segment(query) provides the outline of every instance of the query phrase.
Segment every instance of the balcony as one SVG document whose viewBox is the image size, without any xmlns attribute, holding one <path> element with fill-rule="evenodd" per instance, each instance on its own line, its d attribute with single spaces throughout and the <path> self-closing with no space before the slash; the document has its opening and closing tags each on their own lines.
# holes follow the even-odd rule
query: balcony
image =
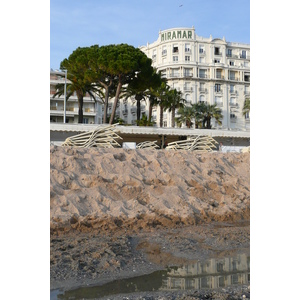
<svg viewBox="0 0 300 300">
<path fill-rule="evenodd" d="M 171 79 L 172 78 L 176 78 L 180 77 L 180 74 L 178 73 L 174 73 L 170 74 Z"/>
<path fill-rule="evenodd" d="M 199 92 L 202 93 L 207 93 L 207 88 L 199 88 Z"/>
<path fill-rule="evenodd" d="M 184 91 L 193 91 L 193 88 L 191 87 L 184 87 L 184 89 L 183 87 Z"/>
<path fill-rule="evenodd" d="M 193 77 L 193 73 L 192 73 L 186 72 L 188 73 L 184 73 L 184 77 Z"/>
<path fill-rule="evenodd" d="M 200 72 L 199 77 L 200 78 L 208 78 L 207 75 L 208 74 L 201 74 Z"/>
<path fill-rule="evenodd" d="M 237 117 L 236 116 L 231 114 L 230 117 L 230 122 L 235 123 L 237 121 Z"/>
<path fill-rule="evenodd" d="M 215 102 L 215 103 L 217 106 L 218 107 L 223 107 L 223 102 Z"/>
<path fill-rule="evenodd" d="M 238 108 L 238 103 L 230 102 L 229 105 L 231 107 Z"/>
<path fill-rule="evenodd" d="M 238 92 L 235 90 L 231 90 L 230 93 L 231 95 L 236 96 L 238 95 Z"/>
<path fill-rule="evenodd" d="M 224 76 L 220 74 L 216 74 L 216 79 L 220 79 L 224 80 Z"/>
</svg>

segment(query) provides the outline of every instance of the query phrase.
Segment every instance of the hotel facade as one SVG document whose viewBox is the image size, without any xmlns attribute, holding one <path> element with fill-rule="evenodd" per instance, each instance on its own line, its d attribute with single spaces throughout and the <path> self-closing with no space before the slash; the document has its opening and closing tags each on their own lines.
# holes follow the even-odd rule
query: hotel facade
<svg viewBox="0 0 300 300">
<path fill-rule="evenodd" d="M 211 128 L 250 131 L 250 114 L 243 115 L 242 111 L 245 99 L 250 98 L 250 45 L 236 42 L 229 42 L 222 38 L 203 37 L 196 34 L 194 26 L 191 28 L 176 28 L 160 31 L 157 41 L 139 48 L 152 60 L 152 64 L 167 80 L 168 85 L 182 92 L 183 98 L 187 101 L 187 105 L 203 102 L 210 104 L 215 104 L 221 109 L 223 117 L 221 126 L 213 120 Z M 89 123 L 101 124 L 103 119 L 103 106 L 100 100 L 95 102 L 86 96 L 84 102 L 84 122 Z M 120 99 L 116 113 L 116 116 L 121 118 L 128 124 L 136 125 L 136 106 L 133 99 Z M 63 97 L 53 99 L 50 94 L 50 121 L 61 122 L 63 116 L 61 109 Z M 68 100 L 68 122 L 75 123 L 78 118 L 78 109 L 75 95 L 73 100 Z M 171 127 L 171 113 L 163 112 L 163 127 Z M 159 128 L 159 106 L 153 109 L 153 120 Z M 141 104 L 141 114 L 148 114 L 149 103 L 147 101 Z M 54 93 L 53 86 L 55 80 L 52 73 L 52 87 L 49 94 Z M 108 108 L 108 114 L 111 114 L 112 102 Z"/>
<path fill-rule="evenodd" d="M 181 91 L 185 100 L 189 103 L 194 104 L 200 102 L 204 102 L 210 104 L 216 104 L 222 111 L 223 118 L 222 125 L 218 125 L 216 122 L 212 124 L 214 128 L 225 129 L 250 130 L 250 121 L 249 114 L 243 116 L 242 111 L 245 99 L 250 97 L 250 44 L 245 44 L 232 42 L 228 42 L 223 38 L 206 38 L 196 35 L 194 27 L 191 28 L 176 28 L 160 31 L 158 41 L 139 48 L 153 61 L 153 66 L 166 78 L 170 87 Z M 164 113 L 164 125 L 169 128 L 171 124 L 171 117 L 170 113 Z M 154 118 L 159 115 L 159 111 L 153 112 Z"/>
</svg>

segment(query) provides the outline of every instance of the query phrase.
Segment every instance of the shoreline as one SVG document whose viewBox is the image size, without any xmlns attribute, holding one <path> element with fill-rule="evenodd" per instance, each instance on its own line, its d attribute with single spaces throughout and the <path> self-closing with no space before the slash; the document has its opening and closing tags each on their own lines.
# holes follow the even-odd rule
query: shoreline
<svg viewBox="0 0 300 300">
<path fill-rule="evenodd" d="M 181 266 L 187 263 L 215 258 L 222 259 L 241 252 L 250 251 L 250 153 L 208 153 L 137 150 L 111 149 L 82 149 L 67 147 L 50 146 L 50 248 L 50 282 L 51 290 L 61 288 L 68 290 L 82 286 L 90 286 L 132 276 L 148 274 L 154 271 L 163 269 L 168 266 Z M 134 299 L 135 295 L 125 295 Z M 172 297 L 179 293 L 174 291 Z"/>
</svg>

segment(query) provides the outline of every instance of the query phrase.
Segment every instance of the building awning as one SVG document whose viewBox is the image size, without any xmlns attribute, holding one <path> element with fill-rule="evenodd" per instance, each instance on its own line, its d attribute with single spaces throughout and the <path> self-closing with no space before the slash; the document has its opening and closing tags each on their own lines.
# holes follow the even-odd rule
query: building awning
<svg viewBox="0 0 300 300">
<path fill-rule="evenodd" d="M 166 136 L 201 136 L 224 137 L 250 138 L 250 131 L 231 130 L 209 129 L 200 129 L 178 128 L 166 128 L 154 127 L 132 126 L 127 126 L 117 125 L 116 130 L 118 134 L 139 135 L 159 136 L 157 135 Z M 105 127 L 109 124 L 86 124 L 54 123 L 50 123 L 50 131 L 78 132 L 85 132 L 95 130 L 98 126 Z"/>
</svg>

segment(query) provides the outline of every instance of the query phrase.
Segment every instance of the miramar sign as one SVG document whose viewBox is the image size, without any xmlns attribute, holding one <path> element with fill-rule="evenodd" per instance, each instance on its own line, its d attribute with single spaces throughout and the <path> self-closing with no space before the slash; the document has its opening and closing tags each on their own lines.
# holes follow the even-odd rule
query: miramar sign
<svg viewBox="0 0 300 300">
<path fill-rule="evenodd" d="M 173 30 L 175 31 L 170 31 L 163 33 L 161 33 L 161 42 L 164 41 L 176 39 L 192 39 L 192 30 Z"/>
</svg>

